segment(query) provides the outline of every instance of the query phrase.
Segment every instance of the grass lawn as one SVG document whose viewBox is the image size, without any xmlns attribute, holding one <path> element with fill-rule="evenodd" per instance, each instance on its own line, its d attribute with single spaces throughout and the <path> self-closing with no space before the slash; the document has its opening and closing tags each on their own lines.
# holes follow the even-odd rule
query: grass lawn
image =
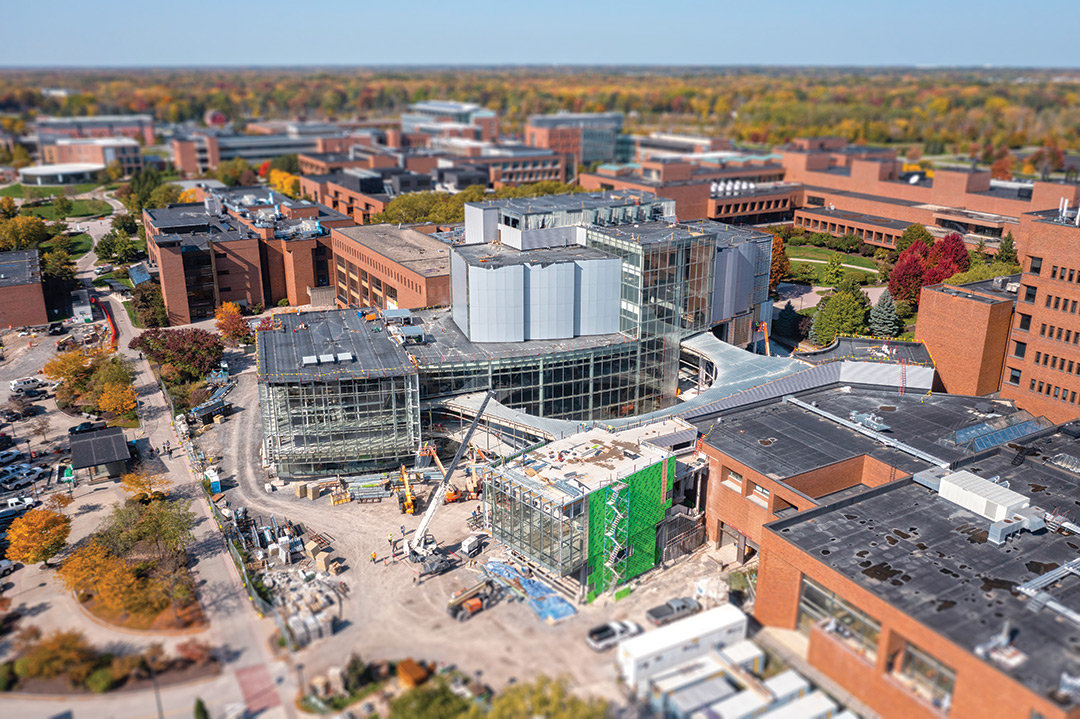
<svg viewBox="0 0 1080 719">
<path fill-rule="evenodd" d="M 92 239 L 89 234 L 81 233 L 71 237 L 68 252 L 73 260 L 80 258 L 92 249 L 93 243 Z M 40 249 L 43 253 L 52 249 L 53 240 L 41 244 Z"/>
<path fill-rule="evenodd" d="M 136 312 L 133 306 L 133 301 L 125 301 L 123 305 L 134 328 L 143 329 Z"/>
<path fill-rule="evenodd" d="M 74 200 L 72 204 L 72 210 L 69 216 L 73 218 L 106 215 L 112 214 L 112 207 L 105 201 L 91 199 L 93 200 Z M 49 204 L 37 207 L 21 209 L 21 214 L 28 215 L 35 215 L 49 221 L 59 220 L 54 205 Z"/>
<path fill-rule="evenodd" d="M 791 265 L 793 275 L 801 276 L 802 267 L 807 269 L 805 271 L 813 273 L 813 284 L 817 286 L 825 286 L 822 277 L 826 265 L 821 263 L 801 262 L 796 260 L 792 260 Z M 866 272 L 844 268 L 845 276 L 854 276 L 858 279 L 865 277 L 869 277 L 872 282 L 876 283 L 878 276 L 876 271 L 872 272 Z"/>
<path fill-rule="evenodd" d="M 40 190 L 45 196 L 61 193 L 65 187 L 71 187 L 74 194 L 81 194 L 89 192 L 100 186 L 100 183 L 85 183 L 83 184 L 69 186 L 46 186 L 35 188 L 30 188 Z M 5 188 L 0 189 L 0 197 L 7 196 L 18 198 L 23 198 L 28 197 L 26 193 L 28 188 L 20 183 L 17 183 Z"/>
<path fill-rule="evenodd" d="M 834 255 L 839 255 L 843 263 L 863 267 L 876 272 L 876 266 L 871 258 L 855 254 L 846 254 L 825 248 L 805 245 L 799 246 L 785 245 L 786 253 L 790 259 L 807 259 L 827 261 Z"/>
</svg>

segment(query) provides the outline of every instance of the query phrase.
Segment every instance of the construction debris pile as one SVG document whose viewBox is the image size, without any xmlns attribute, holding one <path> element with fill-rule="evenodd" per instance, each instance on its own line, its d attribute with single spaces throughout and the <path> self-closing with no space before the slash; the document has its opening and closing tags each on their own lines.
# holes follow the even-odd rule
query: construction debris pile
<svg viewBox="0 0 1080 719">
<path fill-rule="evenodd" d="M 267 572 L 263 575 L 263 584 L 274 593 L 275 604 L 279 607 L 296 646 L 305 646 L 318 639 L 327 638 L 334 633 L 340 609 L 337 594 L 333 587 L 310 570 L 295 567 Z"/>
<path fill-rule="evenodd" d="M 498 578 L 512 591 L 525 599 L 539 618 L 549 624 L 555 624 L 576 615 L 574 607 L 553 589 L 537 579 L 525 577 L 511 565 L 497 560 L 490 560 L 483 565 L 486 572 Z"/>
</svg>

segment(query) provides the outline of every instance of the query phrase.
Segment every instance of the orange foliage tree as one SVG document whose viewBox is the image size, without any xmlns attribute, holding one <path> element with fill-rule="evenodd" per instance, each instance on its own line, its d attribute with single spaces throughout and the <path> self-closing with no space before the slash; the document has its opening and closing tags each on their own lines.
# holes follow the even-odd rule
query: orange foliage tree
<svg viewBox="0 0 1080 719">
<path fill-rule="evenodd" d="M 135 409 L 137 405 L 137 396 L 133 386 L 114 382 L 105 384 L 101 395 L 98 401 L 98 408 L 103 412 L 121 415 Z"/>
<path fill-rule="evenodd" d="M 26 513 L 12 522 L 7 534 L 9 545 L 6 555 L 8 559 L 31 564 L 41 562 L 47 565 L 49 560 L 63 549 L 70 533 L 71 519 L 61 514 L 49 510 L 35 509 Z"/>
<path fill-rule="evenodd" d="M 789 259 L 786 255 L 783 238 L 776 234 L 773 239 L 769 286 L 769 292 L 775 292 L 778 286 L 779 282 L 791 272 L 791 267 Z"/>
<path fill-rule="evenodd" d="M 232 302 L 224 302 L 215 312 L 216 327 L 226 339 L 232 342 L 241 342 L 247 340 L 252 334 L 251 328 L 243 317 L 239 305 Z"/>
<path fill-rule="evenodd" d="M 61 380 L 69 384 L 86 372 L 90 364 L 90 357 L 83 349 L 74 349 L 56 355 L 44 365 L 43 372 L 49 379 Z"/>
</svg>

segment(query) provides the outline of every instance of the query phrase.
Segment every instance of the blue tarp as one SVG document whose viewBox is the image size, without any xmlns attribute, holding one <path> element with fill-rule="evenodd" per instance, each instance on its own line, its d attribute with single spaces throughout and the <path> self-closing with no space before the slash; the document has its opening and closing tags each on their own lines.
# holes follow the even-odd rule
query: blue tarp
<svg viewBox="0 0 1080 719">
<path fill-rule="evenodd" d="M 527 596 L 527 602 L 540 619 L 552 624 L 576 615 L 576 611 L 573 606 L 551 588 L 539 580 L 527 578 L 511 566 L 502 562 L 492 560 L 485 563 L 485 568 L 490 574 L 500 577 L 521 588 Z"/>
</svg>

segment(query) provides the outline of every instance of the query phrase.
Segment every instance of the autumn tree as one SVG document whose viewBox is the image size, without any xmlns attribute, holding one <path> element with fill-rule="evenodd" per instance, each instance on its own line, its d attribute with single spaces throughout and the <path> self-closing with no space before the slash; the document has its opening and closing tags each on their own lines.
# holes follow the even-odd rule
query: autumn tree
<svg viewBox="0 0 1080 719">
<path fill-rule="evenodd" d="M 125 173 L 122 164 L 117 160 L 112 160 L 107 165 L 105 169 L 105 173 L 108 180 L 113 181 L 121 179 Z"/>
<path fill-rule="evenodd" d="M 197 198 L 198 190 L 194 186 L 183 191 L 178 198 L 177 202 L 182 204 L 189 203 L 194 203 L 198 201 Z"/>
<path fill-rule="evenodd" d="M 242 343 L 249 339 L 252 333 L 251 329 L 247 322 L 242 315 L 240 306 L 232 302 L 225 302 L 215 311 L 216 327 L 223 336 L 232 343 Z"/>
<path fill-rule="evenodd" d="M 18 215 L 10 219 L 0 221 L 0 250 L 9 251 L 35 248 L 49 239 L 51 234 L 45 222 L 42 218 L 35 216 Z"/>
<path fill-rule="evenodd" d="M 152 209 L 163 208 L 171 204 L 178 202 L 181 194 L 181 189 L 177 184 L 162 184 L 152 190 L 144 207 Z"/>
<path fill-rule="evenodd" d="M 74 500 L 72 496 L 64 492 L 53 492 L 44 502 L 45 508 L 55 512 L 62 513 L 64 509 L 73 504 Z"/>
<path fill-rule="evenodd" d="M 71 552 L 64 560 L 59 568 L 58 575 L 69 591 L 97 593 L 97 583 L 103 569 L 106 565 L 115 560 L 97 539 L 93 539 L 87 543 Z"/>
<path fill-rule="evenodd" d="M 62 381 L 67 384 L 72 384 L 86 373 L 90 366 L 90 358 L 82 348 L 63 352 L 56 355 L 44 365 L 43 372 L 49 379 Z"/>
<path fill-rule="evenodd" d="M 29 647 L 24 653 L 26 674 L 30 677 L 53 678 L 67 674 L 74 683 L 79 683 L 86 678 L 93 669 L 96 658 L 96 654 L 81 632 L 73 631 L 57 630 L 46 635 Z"/>
<path fill-rule="evenodd" d="M 113 414 L 118 416 L 134 410 L 137 405 L 137 394 L 132 386 L 119 383 L 106 383 L 98 401 L 98 407 L 101 412 Z"/>
<path fill-rule="evenodd" d="M 171 484 L 166 474 L 152 474 L 141 467 L 121 476 L 121 487 L 126 491 L 134 495 L 141 494 L 150 495 L 155 492 L 161 491 Z"/>
<path fill-rule="evenodd" d="M 63 195 L 61 195 L 54 200 L 52 204 L 56 217 L 62 219 L 70 216 L 73 210 L 73 203 L 71 199 Z"/>
<path fill-rule="evenodd" d="M 189 381 L 201 378 L 218 367 L 224 352 L 224 346 L 221 337 L 211 332 L 198 328 L 187 327 L 180 329 L 151 329 L 140 334 L 130 342 L 129 347 L 146 353 L 152 361 L 159 365 L 172 365 L 180 371 L 181 378 Z"/>
<path fill-rule="evenodd" d="M 6 555 L 8 559 L 29 564 L 43 563 L 47 565 L 49 559 L 61 551 L 65 545 L 71 528 L 71 519 L 59 513 L 42 509 L 32 509 L 14 520 L 8 529 L 7 536 L 9 543 Z"/>
<path fill-rule="evenodd" d="M 772 254 L 770 271 L 769 290 L 770 293 L 775 293 L 780 282 L 791 273 L 791 267 L 789 259 L 786 254 L 783 238 L 779 235 L 774 235 L 772 249 Z"/>
<path fill-rule="evenodd" d="M 0 219 L 10 219 L 15 217 L 18 213 L 18 208 L 13 198 L 7 196 L 0 198 Z"/>
<path fill-rule="evenodd" d="M 935 263 L 949 263 L 955 266 L 957 271 L 966 271 L 970 265 L 970 257 L 962 238 L 959 234 L 954 232 L 947 235 L 935 244 L 928 256 L 928 264 Z"/>
<path fill-rule="evenodd" d="M 893 298 L 897 301 L 905 301 L 917 306 L 925 273 L 925 269 L 922 258 L 917 252 L 912 252 L 909 247 L 899 258 L 889 277 L 888 288 Z"/>
<path fill-rule="evenodd" d="M 76 274 L 76 268 L 68 252 L 58 249 L 43 253 L 40 258 L 41 273 L 47 278 L 51 278 L 58 281 L 68 282 L 74 279 Z"/>
<path fill-rule="evenodd" d="M 136 286 L 132 294 L 132 305 L 140 323 L 145 327 L 153 328 L 160 327 L 167 327 L 169 323 L 167 311 L 164 304 L 160 286 L 153 282 L 145 282 Z"/>
</svg>

